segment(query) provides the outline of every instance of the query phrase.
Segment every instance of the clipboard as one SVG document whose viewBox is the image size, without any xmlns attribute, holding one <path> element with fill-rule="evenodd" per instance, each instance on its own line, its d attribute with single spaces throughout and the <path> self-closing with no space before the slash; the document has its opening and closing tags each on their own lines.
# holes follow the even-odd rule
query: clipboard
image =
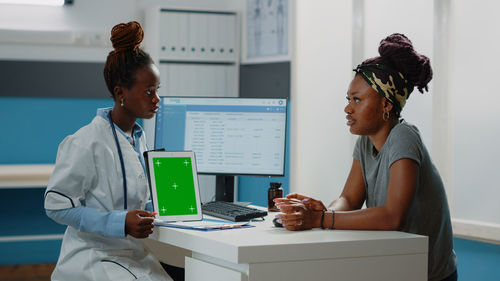
<svg viewBox="0 0 500 281">
<path fill-rule="evenodd" d="M 205 218 L 201 221 L 190 221 L 176 222 L 172 222 L 157 220 L 153 221 L 155 226 L 176 228 L 203 231 L 228 230 L 231 229 L 247 228 L 254 227 L 256 226 L 250 224 L 250 222 L 236 222 Z"/>
</svg>

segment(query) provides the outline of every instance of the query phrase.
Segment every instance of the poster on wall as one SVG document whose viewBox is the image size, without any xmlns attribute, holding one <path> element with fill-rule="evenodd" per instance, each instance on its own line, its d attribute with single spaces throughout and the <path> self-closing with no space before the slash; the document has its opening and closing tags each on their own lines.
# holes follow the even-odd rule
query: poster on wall
<svg viewBox="0 0 500 281">
<path fill-rule="evenodd" d="M 242 64 L 263 63 L 289 61 L 291 57 L 290 18 L 291 0 L 246 0 L 246 9 L 243 20 Z"/>
</svg>

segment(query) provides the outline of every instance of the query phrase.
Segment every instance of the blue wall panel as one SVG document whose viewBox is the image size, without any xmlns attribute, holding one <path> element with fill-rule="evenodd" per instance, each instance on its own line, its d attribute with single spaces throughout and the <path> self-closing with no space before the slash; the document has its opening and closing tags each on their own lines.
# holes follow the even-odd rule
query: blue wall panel
<svg viewBox="0 0 500 281">
<path fill-rule="evenodd" d="M 113 106 L 113 102 L 110 98 L 96 99 L 72 98 L 50 98 L 0 97 L 0 121 L 2 121 L 2 128 L 3 136 L 0 140 L 0 164 L 28 164 L 55 163 L 58 145 L 66 136 L 75 132 L 81 127 L 89 123 L 95 117 L 97 108 Z M 62 234 L 67 227 L 57 224 L 46 216 L 43 206 L 43 200 L 45 188 L 1 188 L 0 193 L 0 220 L 2 224 L 0 231 L 0 237 L 16 237 L 30 235 L 45 235 Z M 0 265 L 51 263 L 56 263 L 59 254 L 61 243 L 60 239 L 53 240 L 15 241 L 0 241 Z"/>
<path fill-rule="evenodd" d="M 81 127 L 89 123 L 96 114 L 96 109 L 100 107 L 108 107 L 114 105 L 111 98 L 102 99 L 64 98 L 24 98 L 0 97 L 0 118 L 2 125 L 3 136 L 0 140 L 0 164 L 30 164 L 55 163 L 58 145 L 66 136 L 75 132 Z"/>
<path fill-rule="evenodd" d="M 58 224 L 46 216 L 44 209 L 44 196 L 45 188 L 19 188 L 17 189 L 0 189 L 0 220 L 2 223 L 0 230 L 0 236 L 13 236 L 32 235 L 55 234 L 60 234 L 64 233 L 66 226 Z"/>
</svg>

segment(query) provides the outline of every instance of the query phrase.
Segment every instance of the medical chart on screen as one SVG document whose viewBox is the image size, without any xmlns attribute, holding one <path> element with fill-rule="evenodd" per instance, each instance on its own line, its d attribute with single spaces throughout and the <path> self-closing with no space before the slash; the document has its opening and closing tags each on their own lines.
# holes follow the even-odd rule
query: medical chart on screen
<svg viewBox="0 0 500 281">
<path fill-rule="evenodd" d="M 283 126 L 286 116 L 281 113 L 269 113 L 256 119 L 255 114 L 248 112 L 221 112 L 190 111 L 186 112 L 185 149 L 195 151 L 199 170 L 209 170 L 217 173 L 217 167 L 222 165 L 235 171 L 241 170 L 247 173 L 258 173 L 264 169 L 281 173 L 284 154 L 283 139 L 284 135 Z"/>
</svg>

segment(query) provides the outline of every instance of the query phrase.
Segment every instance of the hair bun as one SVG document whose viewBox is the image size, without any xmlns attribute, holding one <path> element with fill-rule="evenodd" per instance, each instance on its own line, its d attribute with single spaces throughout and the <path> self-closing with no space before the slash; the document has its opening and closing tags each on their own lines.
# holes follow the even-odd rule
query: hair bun
<svg viewBox="0 0 500 281">
<path fill-rule="evenodd" d="M 401 72 L 410 83 L 418 87 L 419 91 L 423 93 L 423 89 L 427 90 L 427 85 L 432 78 L 433 74 L 429 58 L 416 52 L 413 47 L 412 43 L 405 35 L 398 33 L 394 33 L 382 40 L 379 47 L 379 53 L 383 61 L 387 61 L 397 70 Z"/>
<path fill-rule="evenodd" d="M 390 58 L 397 54 L 406 55 L 414 53 L 412 42 L 404 35 L 399 33 L 395 33 L 390 35 L 381 41 L 380 45 L 378 50 L 381 57 Z"/>
<path fill-rule="evenodd" d="M 115 25 L 111 31 L 111 42 L 116 52 L 125 50 L 130 49 L 136 50 L 139 46 L 143 39 L 144 35 L 143 29 L 139 23 L 135 21 L 133 21 L 126 23 L 122 23 Z"/>
</svg>

